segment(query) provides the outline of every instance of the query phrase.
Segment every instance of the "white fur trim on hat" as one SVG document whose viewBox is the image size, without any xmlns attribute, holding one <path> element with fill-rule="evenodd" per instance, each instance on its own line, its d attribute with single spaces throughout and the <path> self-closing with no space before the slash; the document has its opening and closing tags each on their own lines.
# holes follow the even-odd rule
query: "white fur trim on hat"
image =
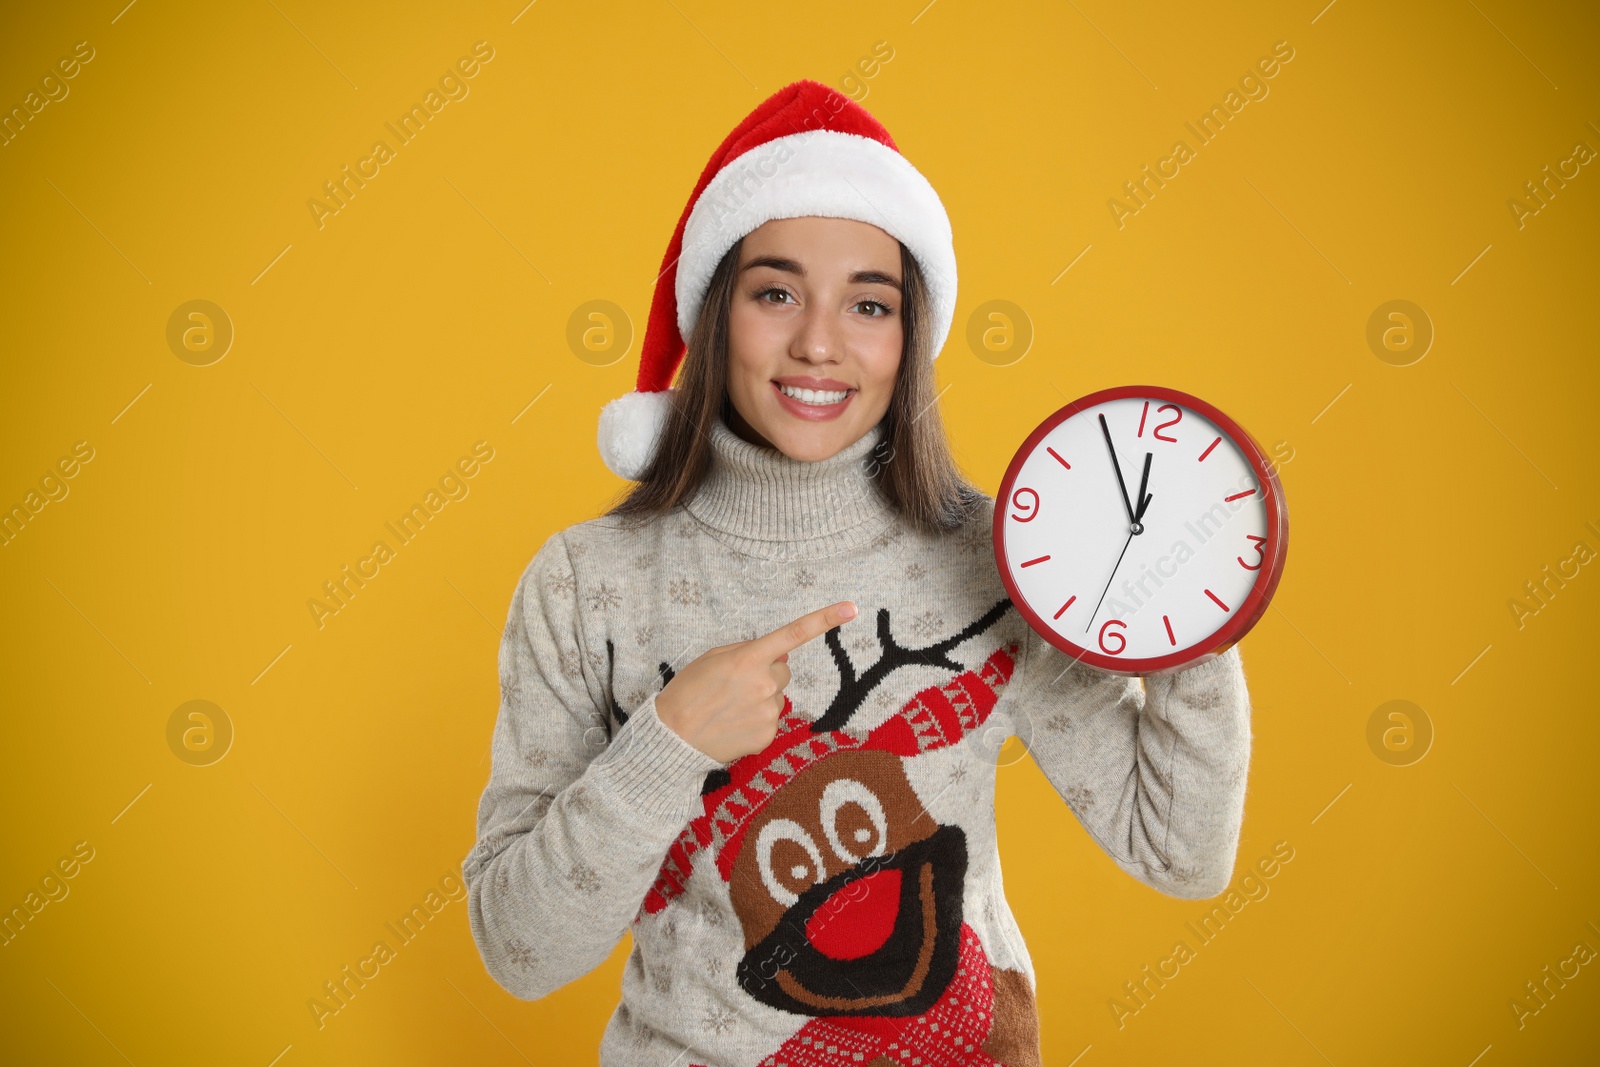
<svg viewBox="0 0 1600 1067">
<path fill-rule="evenodd" d="M 690 337 L 712 274 L 721 258 L 734 243 L 769 220 L 813 215 L 851 219 L 876 225 L 905 244 L 923 269 L 930 292 L 933 329 L 932 356 L 937 357 L 948 335 L 956 304 L 957 278 L 950 222 L 940 199 L 926 178 L 900 153 L 871 138 L 830 130 L 813 130 L 774 139 L 735 158 L 718 171 L 696 201 L 685 227 L 675 289 L 680 334 Z"/>
<path fill-rule="evenodd" d="M 605 404 L 600 414 L 598 430 L 598 447 L 606 467 L 619 477 L 635 481 L 640 480 L 653 459 L 671 409 L 673 389 L 663 391 L 643 392 L 630 392 Z"/>
</svg>

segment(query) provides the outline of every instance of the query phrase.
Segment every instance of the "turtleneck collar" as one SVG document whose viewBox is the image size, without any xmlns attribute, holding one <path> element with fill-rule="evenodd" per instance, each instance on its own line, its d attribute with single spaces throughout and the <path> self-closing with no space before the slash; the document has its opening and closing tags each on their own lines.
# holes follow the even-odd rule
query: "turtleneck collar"
<svg viewBox="0 0 1600 1067">
<path fill-rule="evenodd" d="M 833 457 L 814 462 L 795 460 L 774 449 L 743 441 L 719 418 L 713 423 L 709 437 L 712 451 L 711 467 L 694 497 L 685 506 L 688 512 L 722 541 L 745 553 L 766 558 L 824 557 L 868 543 L 891 525 L 896 515 L 873 478 L 873 450 L 884 437 L 881 423 Z"/>
</svg>

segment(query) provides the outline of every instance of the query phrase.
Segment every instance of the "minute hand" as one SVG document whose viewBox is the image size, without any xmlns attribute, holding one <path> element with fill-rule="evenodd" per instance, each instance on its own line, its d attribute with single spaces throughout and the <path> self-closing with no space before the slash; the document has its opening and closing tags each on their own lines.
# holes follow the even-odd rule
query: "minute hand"
<svg viewBox="0 0 1600 1067">
<path fill-rule="evenodd" d="M 1105 417 L 1102 412 L 1098 417 L 1113 464 L 1128 518 L 1131 526 L 1137 523 L 1134 509 L 1127 493 L 1125 483 L 1120 471 L 1120 466 Z"/>
</svg>

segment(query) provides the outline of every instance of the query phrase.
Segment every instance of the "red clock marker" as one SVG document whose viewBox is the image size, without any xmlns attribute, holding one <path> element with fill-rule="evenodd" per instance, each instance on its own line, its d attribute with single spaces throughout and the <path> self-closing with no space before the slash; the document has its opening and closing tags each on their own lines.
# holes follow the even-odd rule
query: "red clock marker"
<svg viewBox="0 0 1600 1067">
<path fill-rule="evenodd" d="M 1204 592 L 1218 607 L 1225 611 L 1232 610 L 1221 600 L 1209 589 L 1205 589 Z"/>
<path fill-rule="evenodd" d="M 1176 641 L 1168 616 L 1163 615 L 1163 620 L 1171 645 L 1176 646 Z"/>
<path fill-rule="evenodd" d="M 1255 493 L 1255 489 L 1251 487 L 1251 489 L 1225 497 L 1225 502 L 1230 502 L 1234 500 L 1249 496 Z"/>
<path fill-rule="evenodd" d="M 1059 620 L 1060 616 L 1076 601 L 1076 596 L 1072 595 L 1055 613 L 1053 619 Z"/>
<path fill-rule="evenodd" d="M 1065 468 L 1071 470 L 1071 465 L 1057 453 L 1054 449 L 1047 446 L 1046 451 L 1054 458 Z"/>
<path fill-rule="evenodd" d="M 1019 566 L 1024 568 L 1032 566 L 1048 560 L 1052 557 L 1049 554 L 1020 563 Z"/>
<path fill-rule="evenodd" d="M 1220 436 L 1213 440 L 1203 452 L 1198 456 L 1197 462 L 1202 461 L 1208 456 L 1222 439 Z"/>
</svg>

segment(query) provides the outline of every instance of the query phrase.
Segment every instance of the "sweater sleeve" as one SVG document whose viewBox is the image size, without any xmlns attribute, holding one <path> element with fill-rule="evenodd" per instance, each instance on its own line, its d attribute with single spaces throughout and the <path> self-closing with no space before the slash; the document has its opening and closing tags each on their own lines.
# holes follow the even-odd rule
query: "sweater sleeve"
<svg viewBox="0 0 1600 1067">
<path fill-rule="evenodd" d="M 1059 651 L 1029 628 L 1017 728 L 1035 761 L 1095 841 L 1125 872 L 1165 894 L 1193 900 L 1223 893 L 1232 877 L 1242 822 L 1251 743 L 1250 702 L 1238 646 L 1201 665 L 1166 675 L 1141 679 L 1102 672 Z"/>
<path fill-rule="evenodd" d="M 697 809 L 704 775 L 725 765 L 691 745 L 658 718 L 652 693 L 612 736 L 607 724 L 605 692 L 584 668 L 588 658 L 578 606 L 582 595 L 561 533 L 547 540 L 524 572 L 512 600 L 500 649 L 501 702 L 493 735 L 491 773 L 478 810 L 476 844 L 464 863 L 470 929 L 488 971 L 503 988 L 521 999 L 537 999 L 588 973 L 608 957 L 631 923 L 673 839 Z"/>
</svg>

